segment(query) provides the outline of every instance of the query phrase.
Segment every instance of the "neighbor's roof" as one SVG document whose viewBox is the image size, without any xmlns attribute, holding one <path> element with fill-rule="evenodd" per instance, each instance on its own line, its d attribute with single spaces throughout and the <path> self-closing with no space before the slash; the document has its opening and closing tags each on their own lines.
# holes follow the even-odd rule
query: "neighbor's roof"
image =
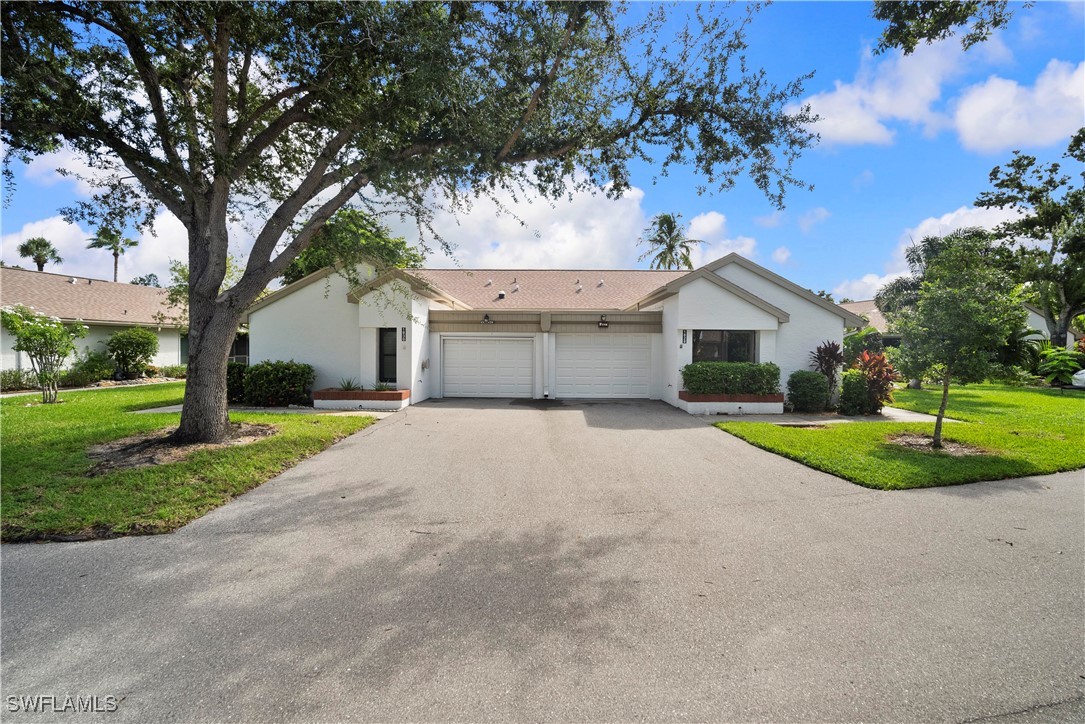
<svg viewBox="0 0 1085 724">
<path fill-rule="evenodd" d="M 874 300 L 866 300 L 862 301 L 847 302 L 837 305 L 857 315 L 865 317 L 869 320 L 869 326 L 873 327 L 880 333 L 884 335 L 888 333 L 890 328 L 888 323 L 881 311 L 878 308 Z"/>
<path fill-rule="evenodd" d="M 623 270 L 601 270 L 419 269 L 408 272 L 476 309 L 556 310 L 561 309 L 623 309 L 657 288 L 685 275 L 689 271 Z M 505 292 L 504 300 L 498 297 L 501 291 Z"/>
<path fill-rule="evenodd" d="M 166 291 L 158 288 L 100 280 L 55 273 L 0 267 L 0 306 L 23 305 L 33 308 L 36 312 L 68 321 L 79 319 L 85 322 L 157 326 L 178 326 L 160 323 L 157 316 L 172 317 L 176 313 L 166 303 Z"/>
</svg>

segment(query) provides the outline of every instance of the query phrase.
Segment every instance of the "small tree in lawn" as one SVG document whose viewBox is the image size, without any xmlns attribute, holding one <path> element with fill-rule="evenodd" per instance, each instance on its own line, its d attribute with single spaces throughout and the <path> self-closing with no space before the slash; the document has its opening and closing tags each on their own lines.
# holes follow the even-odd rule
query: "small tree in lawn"
<svg viewBox="0 0 1085 724">
<path fill-rule="evenodd" d="M 1026 315 L 1018 291 L 1007 274 L 984 261 L 990 249 L 988 241 L 977 235 L 959 237 L 927 267 L 916 304 L 893 315 L 895 324 L 904 337 L 901 352 L 913 369 L 929 370 L 940 365 L 942 386 L 942 397 L 935 425 L 932 448 L 942 448 L 942 426 L 947 405 L 951 379 L 965 383 L 983 381 L 997 352 L 1010 333 L 1024 326 Z"/>
<path fill-rule="evenodd" d="M 64 362 L 75 350 L 75 340 L 86 336 L 88 328 L 83 324 L 65 325 L 59 319 L 38 314 L 28 307 L 18 305 L 0 310 L 0 322 L 15 338 L 14 350 L 24 352 L 29 356 L 42 396 L 43 403 L 55 403 L 57 399 L 57 389 L 60 373 Z"/>
</svg>

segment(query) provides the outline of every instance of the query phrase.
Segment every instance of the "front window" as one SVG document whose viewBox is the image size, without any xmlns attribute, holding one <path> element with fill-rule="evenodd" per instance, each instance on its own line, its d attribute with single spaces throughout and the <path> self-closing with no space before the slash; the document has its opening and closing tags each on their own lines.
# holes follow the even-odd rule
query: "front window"
<svg viewBox="0 0 1085 724">
<path fill-rule="evenodd" d="M 693 361 L 740 362 L 756 362 L 755 348 L 756 333 L 752 331 L 718 330 L 693 330 Z"/>
</svg>

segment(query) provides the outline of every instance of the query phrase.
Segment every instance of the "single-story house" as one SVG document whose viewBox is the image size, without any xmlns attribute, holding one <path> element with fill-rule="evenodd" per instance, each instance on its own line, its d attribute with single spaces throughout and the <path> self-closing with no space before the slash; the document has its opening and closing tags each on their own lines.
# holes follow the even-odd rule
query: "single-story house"
<svg viewBox="0 0 1085 724">
<path fill-rule="evenodd" d="M 396 270 L 376 276 L 371 266 L 358 269 L 364 286 L 352 289 L 346 279 L 328 268 L 269 294 L 249 309 L 250 361 L 291 360 L 311 364 L 316 370 L 316 388 L 333 387 L 350 378 L 370 389 L 379 382 L 409 392 L 410 403 L 441 397 L 489 397 L 551 399 L 658 398 L 683 409 L 681 368 L 698 360 L 774 362 L 781 368 L 782 385 L 792 371 L 809 369 L 809 353 L 824 340 L 842 341 L 845 328 L 863 324 L 859 317 L 738 254 L 731 254 L 693 271 L 597 270 L 428 269 Z M 769 410 L 748 404 L 744 412 Z"/>
<path fill-rule="evenodd" d="M 869 326 L 875 328 L 880 334 L 887 345 L 896 346 L 900 344 L 901 338 L 900 334 L 892 329 L 882 313 L 878 308 L 874 300 L 857 301 L 841 303 L 839 306 L 867 320 L 862 326 Z M 1024 305 L 1028 316 L 1025 327 L 1037 330 L 1039 334 L 1031 336 L 1035 338 L 1049 339 L 1050 335 L 1042 311 L 1029 304 Z M 1077 338 L 1071 330 L 1067 338 L 1068 348 L 1073 348 Z"/>
<path fill-rule="evenodd" d="M 89 327 L 87 336 L 76 342 L 78 350 L 104 351 L 104 342 L 117 330 L 139 326 L 151 329 L 158 336 L 159 350 L 151 363 L 157 366 L 182 364 L 181 328 L 178 324 L 166 322 L 172 315 L 163 289 L 47 272 L 41 272 L 10 267 L 0 267 L 0 306 L 24 305 L 41 314 L 58 318 L 69 323 L 80 321 Z M 6 329 L 0 329 L 0 361 L 3 369 L 31 369 L 30 361 L 26 354 L 13 350 L 14 340 Z"/>
</svg>

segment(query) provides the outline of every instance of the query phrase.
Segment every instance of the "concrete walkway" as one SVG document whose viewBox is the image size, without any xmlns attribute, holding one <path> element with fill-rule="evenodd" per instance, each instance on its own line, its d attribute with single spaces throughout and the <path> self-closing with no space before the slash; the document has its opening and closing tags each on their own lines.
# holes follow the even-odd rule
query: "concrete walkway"
<svg viewBox="0 0 1085 724">
<path fill-rule="evenodd" d="M 899 493 L 870 491 L 755 448 L 660 402 L 533 404 L 522 401 L 443 400 L 412 406 L 369 427 L 172 535 L 72 544 L 3 546 L 0 694 L 115 695 L 121 705 L 115 714 L 34 716 L 4 711 L 4 721 L 198 722 L 431 721 L 1082 721 L 1085 690 L 1085 506 L 1081 472 Z"/>
</svg>

